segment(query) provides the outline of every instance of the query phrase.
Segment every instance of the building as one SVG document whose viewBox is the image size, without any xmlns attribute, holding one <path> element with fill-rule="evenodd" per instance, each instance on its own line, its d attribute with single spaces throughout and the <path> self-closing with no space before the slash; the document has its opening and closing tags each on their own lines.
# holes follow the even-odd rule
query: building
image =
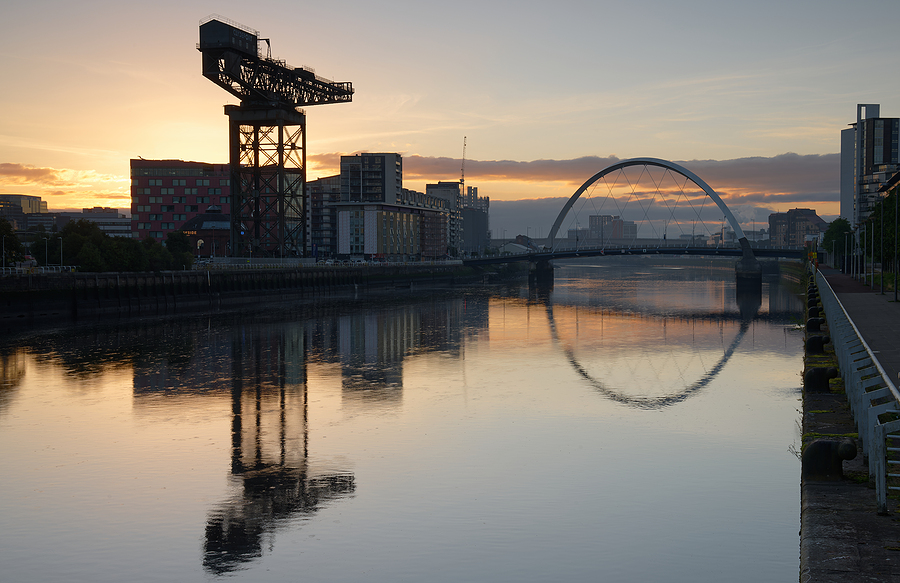
<svg viewBox="0 0 900 583">
<path fill-rule="evenodd" d="M 132 237 L 131 228 L 131 219 L 125 215 L 119 213 L 117 209 L 106 207 L 94 207 L 90 208 L 83 208 L 81 213 L 60 212 L 55 214 L 55 228 L 62 229 L 69 221 L 86 220 L 96 223 L 101 231 L 110 236 L 123 237 Z M 29 228 L 34 219 L 29 215 Z M 51 231 L 45 225 L 45 230 Z"/>
<path fill-rule="evenodd" d="M 0 216 L 8 221 L 12 226 L 14 230 L 26 230 L 39 224 L 52 223 L 53 216 L 48 213 L 47 203 L 37 196 L 14 194 L 0 194 Z M 48 226 L 47 231 L 51 230 Z"/>
<path fill-rule="evenodd" d="M 37 213 L 48 213 L 48 204 L 38 196 L 15 194 L 0 194 L 0 201 L 11 203 L 20 207 L 22 212 L 26 214 Z"/>
<path fill-rule="evenodd" d="M 878 191 L 884 183 L 888 181 L 898 169 L 900 158 L 898 151 L 898 138 L 900 138 L 900 118 L 880 118 L 880 104 L 857 104 L 857 121 L 841 132 L 841 216 L 849 220 L 853 229 L 865 221 L 881 197 Z"/>
<path fill-rule="evenodd" d="M 464 226 L 462 250 L 466 254 L 481 254 L 490 247 L 489 208 L 490 202 L 488 197 L 478 197 L 478 187 L 466 187 L 466 191 L 462 201 L 462 222 Z"/>
<path fill-rule="evenodd" d="M 589 215 L 588 234 L 589 238 L 602 244 L 607 244 L 611 242 L 616 242 L 631 241 L 637 238 L 637 226 L 635 222 L 623 220 L 620 216 L 606 215 Z"/>
<path fill-rule="evenodd" d="M 464 243 L 464 226 L 462 213 L 463 207 L 463 184 L 458 181 L 441 181 L 436 184 L 426 184 L 426 194 L 446 201 L 448 215 L 447 224 L 447 232 L 448 254 L 455 257 L 462 251 Z"/>
<path fill-rule="evenodd" d="M 307 246 L 312 257 L 319 259 L 333 258 L 337 255 L 338 228 L 337 223 L 337 203 L 341 202 L 341 174 L 326 177 L 311 181 L 307 183 L 307 206 L 309 210 L 307 220 Z"/>
<path fill-rule="evenodd" d="M 231 175 L 229 165 L 175 160 L 155 160 L 131 159 L 131 235 L 142 240 L 149 237 L 162 242 L 170 232 L 180 230 L 185 222 L 200 214 L 206 213 L 211 206 L 218 207 L 223 215 L 230 215 L 231 191 Z"/>
<path fill-rule="evenodd" d="M 446 229 L 447 203 L 441 198 L 402 188 L 402 159 L 398 153 L 365 153 L 341 158 L 340 201 L 327 203 L 322 194 L 322 211 L 311 215 L 310 231 L 321 233 L 323 243 L 327 227 L 316 222 L 336 216 L 337 234 L 336 238 L 337 256 L 396 261 L 410 261 L 443 257 L 447 254 Z M 328 206 L 333 207 L 335 212 L 324 210 Z"/>
<path fill-rule="evenodd" d="M 769 216 L 769 228 L 770 246 L 775 247 L 797 247 L 804 246 L 809 238 L 818 236 L 824 233 L 827 228 L 828 224 L 816 214 L 815 210 L 798 208 L 782 213 L 774 213 Z"/>
<path fill-rule="evenodd" d="M 229 215 L 223 214 L 220 207 L 216 205 L 211 205 L 206 212 L 196 215 L 185 222 L 181 228 L 189 240 L 194 255 L 198 257 L 211 257 L 224 256 L 230 245 L 230 239 L 231 219 Z"/>
</svg>

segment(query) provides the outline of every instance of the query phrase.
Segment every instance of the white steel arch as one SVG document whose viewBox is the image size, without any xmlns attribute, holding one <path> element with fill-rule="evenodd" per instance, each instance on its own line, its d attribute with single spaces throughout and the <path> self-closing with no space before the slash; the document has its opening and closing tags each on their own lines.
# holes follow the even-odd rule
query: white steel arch
<svg viewBox="0 0 900 583">
<path fill-rule="evenodd" d="M 743 249 L 749 250 L 749 244 L 739 224 L 732 213 L 714 190 L 698 176 L 689 170 L 679 165 L 669 161 L 653 158 L 634 158 L 621 161 L 605 168 L 588 179 L 572 196 L 566 203 L 552 226 L 548 239 L 551 251 L 555 249 L 555 238 L 566 216 L 578 198 L 594 183 L 606 175 L 621 169 L 632 166 L 657 166 L 673 171 L 689 179 L 702 189 L 715 203 L 722 212 L 738 239 Z"/>
</svg>

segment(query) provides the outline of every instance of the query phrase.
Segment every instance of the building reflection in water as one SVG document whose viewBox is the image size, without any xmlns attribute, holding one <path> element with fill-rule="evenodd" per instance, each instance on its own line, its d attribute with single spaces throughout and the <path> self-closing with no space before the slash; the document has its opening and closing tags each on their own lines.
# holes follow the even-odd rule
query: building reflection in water
<svg viewBox="0 0 900 583">
<path fill-rule="evenodd" d="M 0 415 L 4 414 L 12 401 L 26 372 L 25 359 L 25 350 L 17 348 L 10 348 L 0 352 Z"/>
<path fill-rule="evenodd" d="M 439 351 L 458 356 L 463 335 L 487 328 L 489 301 L 486 297 L 424 302 L 331 314 L 327 317 L 299 318 L 294 321 L 265 323 L 242 318 L 231 325 L 165 332 L 170 341 L 158 344 L 158 351 L 142 352 L 135 359 L 134 389 L 136 401 L 160 404 L 153 396 L 178 394 L 229 395 L 231 407 L 231 477 L 236 495 L 218 504 L 207 516 L 202 565 L 212 574 L 225 574 L 260 556 L 277 529 L 292 519 L 315 513 L 330 502 L 353 494 L 356 488 L 355 477 L 349 470 L 324 470 L 310 457 L 309 438 L 307 363 L 340 363 L 343 399 L 368 406 L 399 405 L 402 401 L 404 359 L 417 353 Z"/>
</svg>

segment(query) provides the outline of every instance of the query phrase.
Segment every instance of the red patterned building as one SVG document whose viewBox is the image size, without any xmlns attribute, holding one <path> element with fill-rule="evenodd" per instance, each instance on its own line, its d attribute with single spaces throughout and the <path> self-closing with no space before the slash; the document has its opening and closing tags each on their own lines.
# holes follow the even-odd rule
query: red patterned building
<svg viewBox="0 0 900 583">
<path fill-rule="evenodd" d="M 164 242 L 168 233 L 180 230 L 185 222 L 196 216 L 206 213 L 210 207 L 218 207 L 223 215 L 229 215 L 231 204 L 230 166 L 226 164 L 214 164 L 176 160 L 154 160 L 132 159 L 130 163 L 131 169 L 131 236 L 142 240 L 148 237 Z"/>
</svg>

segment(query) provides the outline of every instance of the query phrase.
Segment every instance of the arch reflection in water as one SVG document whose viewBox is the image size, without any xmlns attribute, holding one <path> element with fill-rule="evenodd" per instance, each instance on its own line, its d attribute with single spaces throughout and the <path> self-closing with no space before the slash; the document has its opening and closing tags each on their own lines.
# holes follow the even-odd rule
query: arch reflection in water
<svg viewBox="0 0 900 583">
<path fill-rule="evenodd" d="M 560 327 L 554 314 L 554 304 L 548 299 L 545 303 L 549 326 L 553 340 L 562 350 L 573 369 L 600 393 L 612 400 L 631 407 L 645 409 L 659 409 L 680 403 L 709 385 L 727 364 L 749 329 L 761 305 L 761 295 L 756 289 L 738 290 L 736 299 L 739 309 L 739 328 L 714 364 L 708 368 L 703 365 L 701 351 L 694 349 L 694 355 L 688 355 L 686 360 L 696 360 L 704 371 L 692 382 L 685 374 L 697 365 L 689 366 L 684 357 L 684 346 L 680 346 L 682 355 L 669 354 L 674 371 L 667 371 L 683 382 L 683 386 L 657 396 L 635 395 L 634 392 L 651 393 L 662 388 L 668 381 L 663 379 L 662 367 L 651 361 L 659 361 L 661 355 L 655 351 L 644 369 L 654 371 L 656 387 L 635 386 L 637 380 L 636 366 L 625 371 L 631 373 L 628 382 L 631 386 L 631 392 L 622 384 L 607 383 L 597 379 L 579 359 L 571 342 L 561 340 Z M 658 327 L 660 335 L 666 334 L 668 327 L 691 325 L 698 321 L 703 322 L 730 320 L 726 314 L 703 314 L 683 315 L 679 318 L 653 317 L 636 319 L 633 314 L 597 311 L 588 309 L 587 317 L 628 319 L 628 323 L 617 327 L 615 351 L 620 353 L 627 352 L 630 359 L 642 352 L 640 336 L 647 333 L 645 329 L 630 341 L 626 336 L 637 328 Z M 576 313 L 576 335 L 580 333 L 578 322 L 580 314 Z"/>
</svg>

